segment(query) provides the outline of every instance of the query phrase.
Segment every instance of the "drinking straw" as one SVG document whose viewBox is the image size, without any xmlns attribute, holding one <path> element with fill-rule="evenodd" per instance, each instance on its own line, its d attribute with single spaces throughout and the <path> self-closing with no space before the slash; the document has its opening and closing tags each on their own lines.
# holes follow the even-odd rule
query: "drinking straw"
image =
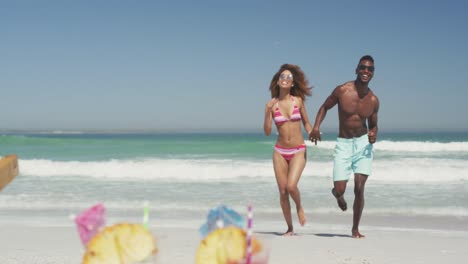
<svg viewBox="0 0 468 264">
<path fill-rule="evenodd" d="M 247 238 L 246 236 L 247 242 L 247 246 L 246 251 L 247 249 L 246 256 L 246 264 L 251 264 L 252 250 L 251 239 L 252 241 L 252 218 L 253 220 L 252 206 L 250 203 L 248 206 L 248 210 L 247 229 Z"/>
<path fill-rule="evenodd" d="M 143 211 L 143 225 L 145 229 L 148 229 L 149 215 L 149 205 L 148 201 L 146 201 L 144 202 Z"/>
</svg>

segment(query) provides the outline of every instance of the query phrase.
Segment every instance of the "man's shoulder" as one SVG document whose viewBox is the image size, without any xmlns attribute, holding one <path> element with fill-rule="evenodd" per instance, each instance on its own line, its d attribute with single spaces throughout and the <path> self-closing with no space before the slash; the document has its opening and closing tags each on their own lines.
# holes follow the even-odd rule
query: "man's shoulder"
<svg viewBox="0 0 468 264">
<path fill-rule="evenodd" d="M 335 92 L 341 94 L 352 89 L 354 89 L 354 81 L 349 81 L 339 85 L 335 88 Z"/>
</svg>

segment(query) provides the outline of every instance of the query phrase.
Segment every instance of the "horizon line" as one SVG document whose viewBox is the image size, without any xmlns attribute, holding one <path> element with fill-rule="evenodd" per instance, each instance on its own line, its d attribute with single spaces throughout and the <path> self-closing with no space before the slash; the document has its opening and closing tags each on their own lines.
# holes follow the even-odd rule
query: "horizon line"
<svg viewBox="0 0 468 264">
<path fill-rule="evenodd" d="M 0 134 L 16 134 L 18 133 L 35 134 L 98 134 L 102 133 L 107 134 L 180 134 L 208 134 L 212 133 L 227 134 L 238 134 L 242 133 L 255 134 L 263 134 L 262 130 L 244 129 L 235 130 L 231 129 L 206 129 L 208 130 L 192 129 L 191 131 L 176 129 L 0 129 Z M 464 129 L 445 130 L 425 129 L 405 129 L 384 130 L 380 129 L 379 133 L 383 134 L 384 133 L 468 133 L 468 130 Z M 334 130 L 329 129 L 325 129 L 321 131 L 327 134 L 338 133 L 338 129 Z"/>
</svg>

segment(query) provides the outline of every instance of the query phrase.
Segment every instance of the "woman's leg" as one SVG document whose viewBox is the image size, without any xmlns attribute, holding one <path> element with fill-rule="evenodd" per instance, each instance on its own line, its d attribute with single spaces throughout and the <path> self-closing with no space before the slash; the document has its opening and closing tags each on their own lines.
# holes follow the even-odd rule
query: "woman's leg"
<svg viewBox="0 0 468 264">
<path fill-rule="evenodd" d="M 306 164 L 306 151 L 301 151 L 296 153 L 289 163 L 289 167 L 287 183 L 286 187 L 287 191 L 294 201 L 296 205 L 296 209 L 298 214 L 298 218 L 302 227 L 306 224 L 306 217 L 302 206 L 299 188 L 298 187 L 298 183 Z"/>
<path fill-rule="evenodd" d="M 280 197 L 280 203 L 285 220 L 287 224 L 287 232 L 283 235 L 293 235 L 293 228 L 289 195 L 287 188 L 288 178 L 288 167 L 289 167 L 288 163 L 282 155 L 275 151 L 273 153 L 273 165 L 276 178 L 278 186 Z"/>
</svg>

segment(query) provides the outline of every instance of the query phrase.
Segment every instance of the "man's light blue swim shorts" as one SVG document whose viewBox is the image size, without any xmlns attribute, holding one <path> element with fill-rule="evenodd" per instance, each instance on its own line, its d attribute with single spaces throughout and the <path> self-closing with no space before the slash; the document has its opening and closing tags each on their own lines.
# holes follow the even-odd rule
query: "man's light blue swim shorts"
<svg viewBox="0 0 468 264">
<path fill-rule="evenodd" d="M 367 134 L 354 138 L 337 138 L 336 146 L 334 153 L 334 157 L 333 180 L 336 181 L 349 180 L 350 176 L 354 173 L 366 175 L 370 175 L 372 170 L 373 150 L 373 145 L 369 143 Z"/>
</svg>

